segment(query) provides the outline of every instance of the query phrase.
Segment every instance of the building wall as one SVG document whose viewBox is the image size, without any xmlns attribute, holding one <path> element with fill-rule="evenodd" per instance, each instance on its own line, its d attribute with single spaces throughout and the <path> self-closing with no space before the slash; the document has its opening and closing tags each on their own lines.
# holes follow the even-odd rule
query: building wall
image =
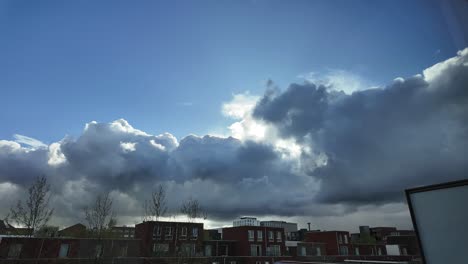
<svg viewBox="0 0 468 264">
<path fill-rule="evenodd" d="M 253 217 L 243 217 L 239 219 L 233 221 L 233 227 L 244 226 L 260 226 L 260 221 Z"/>
<path fill-rule="evenodd" d="M 164 255 L 174 256 L 183 253 L 182 250 L 185 247 L 194 247 L 194 255 L 203 255 L 203 223 L 174 222 L 152 221 L 148 221 L 136 225 L 135 230 L 135 238 L 136 238 L 141 240 L 141 250 L 144 257 Z M 160 250 L 154 250 L 155 244 L 158 246 L 168 246 L 168 252 L 163 252 Z M 194 228 L 198 228 L 198 235 L 194 238 L 192 231 Z M 171 236 L 166 236 L 166 228 L 171 228 Z M 187 231 L 187 235 L 183 237 L 182 231 L 185 227 Z M 160 228 L 160 235 L 157 234 L 157 228 Z"/>
<path fill-rule="evenodd" d="M 385 241 L 387 236 L 391 234 L 393 232 L 397 231 L 397 228 L 395 227 L 372 227 L 374 228 L 370 228 L 370 232 L 373 237 L 379 242 L 381 241 Z"/>
<path fill-rule="evenodd" d="M 134 238 L 135 234 L 135 229 L 134 227 L 118 226 L 111 228 L 112 237 L 121 238 Z"/>
<path fill-rule="evenodd" d="M 286 236 L 287 240 L 297 241 L 298 237 L 297 233 L 298 229 L 297 223 L 293 223 L 282 221 L 260 221 L 260 226 L 270 227 L 283 228 Z"/>
<path fill-rule="evenodd" d="M 348 255 L 370 256 L 376 256 L 387 255 L 385 244 L 352 244 L 350 248 L 350 254 Z M 358 249 L 358 251 L 355 250 Z"/>
<path fill-rule="evenodd" d="M 340 247 L 346 248 L 348 252 L 348 256 L 351 252 L 349 232 L 343 231 L 324 231 L 322 232 L 307 232 L 305 235 L 305 242 L 315 242 L 326 243 L 326 251 L 327 255 L 342 255 L 340 251 Z"/>
<path fill-rule="evenodd" d="M 258 245 L 261 249 L 261 255 L 263 256 L 267 255 L 267 248 L 271 246 L 279 246 L 281 255 L 284 255 L 286 251 L 285 244 L 285 238 L 284 229 L 282 228 L 263 227 L 257 226 L 243 226 L 239 227 L 223 228 L 223 239 L 229 240 L 233 240 L 237 241 L 235 248 L 236 253 L 240 256 L 251 256 L 251 245 Z M 254 231 L 254 240 L 250 242 L 248 232 L 250 230 Z M 272 231 L 274 235 L 274 240 L 270 241 L 268 238 L 268 231 Z M 258 236 L 258 231 L 262 231 L 262 239 L 260 240 Z M 281 237 L 280 240 L 277 235 L 279 231 Z"/>
<path fill-rule="evenodd" d="M 0 259 L 5 258 L 9 258 L 9 250 L 15 245 L 21 245 L 21 250 L 19 258 L 58 258 L 61 246 L 64 245 L 68 245 L 68 253 L 65 258 L 94 258 L 96 255 L 96 246 L 101 244 L 103 249 L 102 253 L 102 257 L 138 257 L 140 254 L 139 246 L 140 242 L 139 240 L 107 239 L 89 239 L 57 238 L 34 238 L 12 237 L 2 238 L 0 245 Z M 122 249 L 125 248 L 125 255 L 122 255 Z"/>
<path fill-rule="evenodd" d="M 419 245 L 418 244 L 417 237 L 414 235 L 401 235 L 399 236 L 388 236 L 387 239 L 387 244 L 390 245 L 398 245 L 400 250 L 400 255 L 420 255 Z"/>
</svg>

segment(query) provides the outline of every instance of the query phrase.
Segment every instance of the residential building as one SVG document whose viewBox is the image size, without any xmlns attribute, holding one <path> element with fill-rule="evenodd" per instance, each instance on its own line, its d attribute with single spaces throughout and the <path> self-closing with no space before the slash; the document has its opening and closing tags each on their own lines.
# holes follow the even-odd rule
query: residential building
<svg viewBox="0 0 468 264">
<path fill-rule="evenodd" d="M 350 250 L 349 255 L 362 256 L 378 256 L 387 255 L 386 247 L 385 244 L 381 243 L 365 244 L 367 243 L 352 243 L 350 247 Z"/>
<path fill-rule="evenodd" d="M 203 256 L 203 223 L 175 222 L 152 221 L 148 221 L 135 225 L 135 238 L 141 239 L 141 251 L 142 255 L 147 257 L 154 256 Z"/>
<path fill-rule="evenodd" d="M 345 231 L 323 231 L 319 232 L 307 232 L 305 235 L 305 242 L 318 242 L 326 244 L 326 249 L 327 255 L 350 255 L 351 250 L 351 246 L 350 241 L 349 232 Z"/>
<path fill-rule="evenodd" d="M 373 228 L 369 228 L 370 233 L 372 237 L 374 237 L 377 242 L 385 242 L 387 236 L 389 236 L 392 232 L 396 232 L 398 228 L 394 227 L 371 227 Z"/>
<path fill-rule="evenodd" d="M 204 240 L 203 243 L 204 253 L 203 255 L 207 257 L 216 256 L 237 256 L 236 249 L 236 245 L 239 241 L 231 240 Z"/>
<path fill-rule="evenodd" d="M 418 256 L 420 255 L 420 251 L 416 235 L 391 235 L 386 237 L 386 242 L 387 246 L 394 246 L 395 250 L 392 251 L 392 254 L 397 255 L 413 255 Z"/>
<path fill-rule="evenodd" d="M 0 259 L 15 258 L 24 259 L 51 258 L 89 258 L 132 257 L 138 257 L 140 254 L 139 246 L 141 241 L 133 239 L 101 239 L 79 238 L 37 238 L 15 237 L 5 237 L 1 239 L 0 248 Z"/>
<path fill-rule="evenodd" d="M 282 228 L 254 226 L 236 226 L 238 227 L 223 228 L 223 239 L 238 241 L 235 245 L 235 251 L 238 256 L 281 256 L 285 254 L 285 238 L 284 229 Z"/>
<path fill-rule="evenodd" d="M 77 224 L 70 226 L 58 231 L 58 236 L 63 237 L 83 238 L 87 236 L 87 230 L 86 226 L 80 223 L 77 223 Z"/>
<path fill-rule="evenodd" d="M 270 227 L 283 228 L 286 236 L 286 239 L 290 241 L 297 241 L 298 239 L 298 233 L 297 235 L 298 228 L 297 223 L 293 223 L 282 221 L 260 221 L 260 226 Z"/>
<path fill-rule="evenodd" d="M 286 241 L 285 246 L 286 244 L 286 249 L 287 255 L 295 257 L 299 256 L 300 257 L 308 257 L 315 256 L 313 257 L 319 256 L 326 255 L 326 243 L 314 242 L 292 241 Z"/>
<path fill-rule="evenodd" d="M 135 227 L 121 226 L 115 226 L 110 228 L 111 234 L 112 237 L 121 238 L 134 238 L 135 236 Z"/>
<path fill-rule="evenodd" d="M 233 221 L 233 227 L 244 226 L 260 226 L 260 221 L 256 220 L 258 219 L 254 217 L 242 217 L 239 219 L 237 219 Z"/>
<path fill-rule="evenodd" d="M 0 220 L 0 235 L 13 235 L 15 230 L 15 228 L 4 220 Z"/>
</svg>

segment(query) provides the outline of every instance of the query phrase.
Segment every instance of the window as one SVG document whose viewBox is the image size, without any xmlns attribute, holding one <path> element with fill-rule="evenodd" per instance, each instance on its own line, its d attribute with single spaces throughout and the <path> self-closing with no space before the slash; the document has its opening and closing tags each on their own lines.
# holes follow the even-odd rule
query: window
<svg viewBox="0 0 468 264">
<path fill-rule="evenodd" d="M 182 243 L 180 250 L 181 248 L 181 253 L 186 256 L 193 256 L 195 253 L 195 244 L 191 243 L 184 243 L 183 245 Z"/>
<path fill-rule="evenodd" d="M 96 258 L 100 258 L 103 254 L 103 248 L 101 244 L 97 244 L 95 248 L 95 256 Z"/>
<path fill-rule="evenodd" d="M 186 237 L 187 235 L 187 227 L 182 227 L 181 234 L 182 237 Z"/>
<path fill-rule="evenodd" d="M 359 248 L 355 248 L 355 255 L 357 256 L 361 255 L 359 253 Z"/>
<path fill-rule="evenodd" d="M 278 245 L 272 245 L 268 247 L 267 248 L 267 256 L 280 256 L 281 254 L 280 246 Z"/>
<path fill-rule="evenodd" d="M 212 256 L 212 245 L 205 245 L 205 256 Z"/>
<path fill-rule="evenodd" d="M 248 230 L 248 240 L 250 241 L 254 241 L 254 230 Z"/>
<path fill-rule="evenodd" d="M 338 243 L 340 244 L 344 243 L 343 242 L 341 234 L 337 234 L 338 238 Z"/>
<path fill-rule="evenodd" d="M 281 231 L 277 231 L 277 237 L 276 238 L 278 242 L 281 242 L 282 240 L 282 232 Z"/>
<path fill-rule="evenodd" d="M 257 233 L 257 241 L 263 241 L 263 232 L 260 230 L 258 230 Z"/>
<path fill-rule="evenodd" d="M 317 256 L 321 256 L 321 248 L 319 247 L 316 248 L 317 252 Z"/>
<path fill-rule="evenodd" d="M 11 258 L 16 258 L 20 257 L 21 252 L 22 248 L 22 244 L 12 244 L 9 249 L 8 253 L 8 257 Z"/>
<path fill-rule="evenodd" d="M 120 255 L 118 256 L 122 257 L 126 257 L 127 256 L 128 246 L 126 245 L 122 246 L 121 245 L 120 251 Z"/>
<path fill-rule="evenodd" d="M 378 248 L 378 255 L 382 255 L 382 251 L 381 248 Z"/>
<path fill-rule="evenodd" d="M 159 225 L 158 225 L 154 227 L 153 230 L 153 239 L 157 237 L 160 237 L 161 235 L 161 229 Z"/>
<path fill-rule="evenodd" d="M 154 243 L 156 244 L 153 244 L 153 253 L 156 255 L 162 255 L 168 252 L 169 250 L 169 244 L 158 243 Z"/>
<path fill-rule="evenodd" d="M 274 235 L 273 231 L 268 231 L 268 235 L 269 241 L 274 241 Z"/>
<path fill-rule="evenodd" d="M 170 227 L 165 227 L 165 236 L 168 237 L 172 236 L 172 228 Z"/>
<path fill-rule="evenodd" d="M 344 235 L 344 243 L 347 244 L 348 244 L 348 239 L 347 235 Z"/>
<path fill-rule="evenodd" d="M 405 248 L 401 248 L 401 255 L 407 255 L 407 249 Z"/>
<path fill-rule="evenodd" d="M 198 236 L 198 227 L 194 227 L 192 230 L 192 237 L 197 238 Z"/>
<path fill-rule="evenodd" d="M 306 247 L 305 246 L 301 246 L 300 248 L 299 255 L 302 256 L 306 256 L 307 252 L 306 254 Z"/>
<path fill-rule="evenodd" d="M 348 247 L 346 246 L 340 246 L 340 255 L 348 255 Z"/>
<path fill-rule="evenodd" d="M 261 245 L 251 245 L 251 256 L 262 256 L 261 247 Z"/>
<path fill-rule="evenodd" d="M 68 255 L 69 248 L 69 244 L 61 244 L 60 247 L 59 253 L 58 257 L 61 258 L 67 257 Z"/>
</svg>

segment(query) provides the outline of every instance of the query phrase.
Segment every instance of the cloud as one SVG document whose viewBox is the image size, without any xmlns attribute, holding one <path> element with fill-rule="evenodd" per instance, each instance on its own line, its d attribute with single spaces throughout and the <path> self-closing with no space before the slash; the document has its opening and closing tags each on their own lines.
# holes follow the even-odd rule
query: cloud
<svg viewBox="0 0 468 264">
<path fill-rule="evenodd" d="M 321 187 L 317 198 L 319 202 L 334 203 L 383 203 L 403 199 L 403 190 L 409 187 L 464 178 L 468 165 L 468 89 L 468 48 L 452 58 L 426 69 L 423 74 L 404 79 L 399 77 L 391 84 L 382 88 L 359 91 L 349 94 L 334 92 L 323 85 L 310 83 L 292 84 L 285 92 L 273 91 L 262 97 L 253 112 L 254 117 L 275 126 L 284 138 L 292 138 L 304 145 L 309 145 L 314 151 L 322 154 L 326 158 L 324 163 L 307 171 L 310 176 L 320 179 Z M 303 154 L 304 164 L 309 164 L 316 160 L 316 156 Z"/>
<path fill-rule="evenodd" d="M 303 79 L 310 83 L 313 83 L 317 85 L 322 85 L 330 90 L 337 91 L 341 91 L 347 94 L 351 94 L 354 92 L 371 89 L 375 89 L 377 85 L 359 75 L 349 71 L 340 69 L 330 69 L 324 72 L 326 73 L 311 72 L 307 74 L 297 76 L 301 79 Z"/>
<path fill-rule="evenodd" d="M 269 80 L 267 92 L 260 97 L 246 93 L 234 95 L 232 100 L 223 104 L 222 113 L 234 121 L 230 127 L 231 135 L 226 137 L 189 135 L 179 140 L 170 133 L 154 135 L 133 127 L 123 118 L 108 123 L 92 121 L 86 124 L 81 134 L 76 138 L 66 137 L 49 145 L 25 136 L 16 136 L 14 141 L 0 140 L 0 215 L 4 215 L 11 202 L 22 194 L 35 177 L 46 174 L 52 184 L 53 198 L 50 203 L 56 208 L 55 223 L 63 225 L 83 221 L 81 210 L 98 193 L 111 192 L 121 224 L 132 224 L 139 219 L 140 206 L 157 184 L 163 183 L 167 190 L 169 205 L 175 215 L 182 201 L 191 197 L 197 198 L 209 213 L 213 223 L 223 223 L 242 215 L 275 216 L 304 222 L 310 219 L 325 226 L 330 222 L 345 226 L 347 218 L 353 225 L 376 213 L 373 220 L 385 224 L 390 215 L 396 212 L 399 217 L 391 218 L 402 225 L 408 218 L 402 195 L 405 188 L 466 177 L 468 149 L 468 48 L 455 57 L 425 70 L 422 74 L 407 78 L 398 78 L 387 86 L 374 89 L 353 89 L 352 93 L 342 91 L 346 88 L 333 89 L 333 84 L 316 84 L 309 81 L 302 84 L 292 84 L 282 92 Z M 340 85 L 347 86 L 344 80 Z"/>
<path fill-rule="evenodd" d="M 47 145 L 40 141 L 36 139 L 22 135 L 16 134 L 14 136 L 15 142 L 28 146 L 34 148 L 46 148 L 47 146 Z"/>
</svg>

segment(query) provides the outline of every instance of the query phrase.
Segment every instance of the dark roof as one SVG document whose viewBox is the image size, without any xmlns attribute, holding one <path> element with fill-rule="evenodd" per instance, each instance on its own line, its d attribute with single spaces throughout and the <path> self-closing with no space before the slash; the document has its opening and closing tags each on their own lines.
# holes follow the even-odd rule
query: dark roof
<svg viewBox="0 0 468 264">
<path fill-rule="evenodd" d="M 59 231 L 59 232 L 66 231 L 72 228 L 78 227 L 86 229 L 86 226 L 80 223 L 77 223 L 77 224 L 67 227 Z"/>
<path fill-rule="evenodd" d="M 14 227 L 6 222 L 5 220 L 0 220 L 0 229 L 8 229 L 12 228 L 13 229 Z"/>
</svg>

